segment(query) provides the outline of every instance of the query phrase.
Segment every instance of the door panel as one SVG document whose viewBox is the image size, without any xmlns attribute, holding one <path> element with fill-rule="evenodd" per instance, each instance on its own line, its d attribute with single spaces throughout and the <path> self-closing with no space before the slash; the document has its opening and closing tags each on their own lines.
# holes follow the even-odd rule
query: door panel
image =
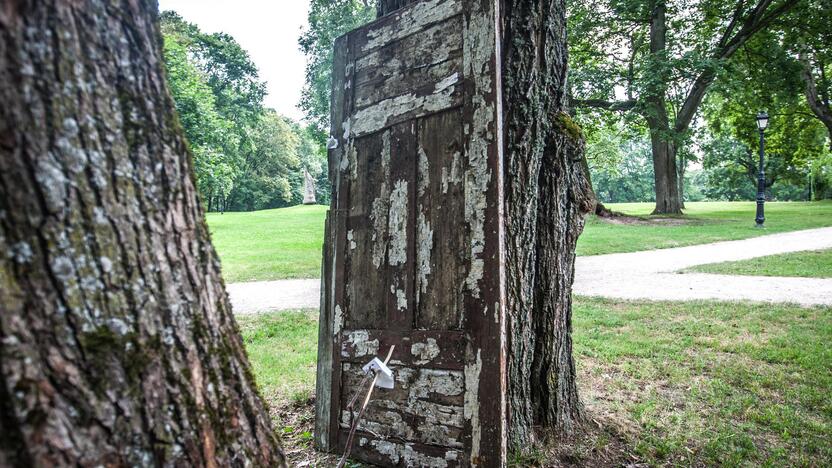
<svg viewBox="0 0 832 468">
<path fill-rule="evenodd" d="M 426 0 L 412 4 L 337 40 L 333 74 L 332 136 L 339 142 L 329 153 L 334 202 L 328 215 L 324 256 L 316 415 L 316 443 L 324 450 L 343 451 L 352 417 L 345 407 L 359 389 L 362 365 L 395 346 L 390 365 L 396 376 L 395 389 L 376 389 L 356 434 L 351 455 L 357 459 L 390 466 L 500 466 L 505 458 L 505 336 L 503 310 L 501 152 L 496 0 Z"/>
</svg>

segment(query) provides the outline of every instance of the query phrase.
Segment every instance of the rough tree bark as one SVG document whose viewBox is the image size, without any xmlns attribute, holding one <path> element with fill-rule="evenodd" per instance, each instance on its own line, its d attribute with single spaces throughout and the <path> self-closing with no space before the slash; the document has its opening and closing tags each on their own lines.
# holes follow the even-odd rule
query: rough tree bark
<svg viewBox="0 0 832 468">
<path fill-rule="evenodd" d="M 583 228 L 584 215 L 593 211 L 595 202 L 586 168 L 581 131 L 565 113 L 567 62 L 565 2 L 561 0 L 502 0 L 501 7 L 503 61 L 502 65 L 505 145 L 506 201 L 506 300 L 508 323 L 508 402 L 510 447 L 521 451 L 536 439 L 533 427 L 570 431 L 580 419 L 582 411 L 576 385 L 571 336 L 571 289 L 574 276 L 575 243 Z"/>
<path fill-rule="evenodd" d="M 131 1 L 20 0 L 3 2 L 0 13 L 0 197 L 0 466 L 206 466 L 283 465 L 283 455 L 256 387 L 220 275 L 220 264 L 211 244 L 195 187 L 191 159 L 164 78 L 155 0 Z"/>
</svg>

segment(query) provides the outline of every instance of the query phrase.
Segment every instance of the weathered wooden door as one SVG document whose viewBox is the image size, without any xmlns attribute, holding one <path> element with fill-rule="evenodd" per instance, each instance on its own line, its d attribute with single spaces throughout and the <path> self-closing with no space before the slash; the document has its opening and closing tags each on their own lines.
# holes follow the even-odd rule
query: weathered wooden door
<svg viewBox="0 0 832 468">
<path fill-rule="evenodd" d="M 343 451 L 350 421 L 346 406 L 357 390 L 363 364 L 395 345 L 391 365 L 397 377 L 394 390 L 377 389 L 356 434 L 352 457 L 366 461 L 391 466 L 499 466 L 505 459 L 505 346 L 501 216 L 502 196 L 499 59 L 496 0 L 425 0 L 412 4 L 337 40 L 333 74 L 332 136 L 338 144 L 328 152 L 334 201 L 328 215 L 324 257 L 315 441 L 324 450 Z"/>
</svg>

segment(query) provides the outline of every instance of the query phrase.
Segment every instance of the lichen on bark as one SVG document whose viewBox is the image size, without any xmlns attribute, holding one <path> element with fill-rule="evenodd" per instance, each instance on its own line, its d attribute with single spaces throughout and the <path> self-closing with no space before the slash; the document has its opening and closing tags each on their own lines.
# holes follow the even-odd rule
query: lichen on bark
<svg viewBox="0 0 832 468">
<path fill-rule="evenodd" d="M 211 245 L 195 186 L 191 158 L 166 85 L 161 56 L 156 1 L 125 2 L 44 0 L 36 2 L 7 2 L 0 10 L 0 211 L 0 345 L 0 466 L 224 466 L 283 464 L 282 451 L 255 383 L 220 275 L 219 260 Z"/>
</svg>

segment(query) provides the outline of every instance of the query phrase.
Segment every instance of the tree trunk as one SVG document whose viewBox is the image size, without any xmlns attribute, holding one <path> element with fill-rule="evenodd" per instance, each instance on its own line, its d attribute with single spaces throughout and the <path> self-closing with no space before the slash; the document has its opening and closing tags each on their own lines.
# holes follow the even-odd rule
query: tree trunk
<svg viewBox="0 0 832 468">
<path fill-rule="evenodd" d="M 678 189 L 679 197 L 680 209 L 685 209 L 685 175 L 686 171 L 687 161 L 680 153 L 678 149 L 676 151 L 677 156 L 678 182 Z"/>
<path fill-rule="evenodd" d="M 667 27 L 666 22 L 666 5 L 664 0 L 657 0 L 651 13 L 650 36 L 650 59 L 652 63 L 654 78 L 645 91 L 645 115 L 650 131 L 654 169 L 656 204 L 653 214 L 681 214 L 681 201 L 678 188 L 675 147 L 672 141 L 665 99 L 666 91 L 666 76 L 667 71 L 666 42 Z"/>
<path fill-rule="evenodd" d="M 812 63 L 805 52 L 799 53 L 799 61 L 802 65 L 801 72 L 801 76 L 804 82 L 804 91 L 809 107 L 815 115 L 823 124 L 826 128 L 829 141 L 829 148 L 832 152 L 832 107 L 830 107 L 829 102 L 821 97 L 816 84 L 812 70 Z M 825 65 L 821 62 L 820 66 L 821 68 Z"/>
<path fill-rule="evenodd" d="M 675 148 L 671 142 L 667 141 L 660 130 L 653 130 L 651 125 L 651 136 L 656 200 L 656 204 L 653 214 L 681 214 L 681 201 L 679 196 L 676 166 Z"/>
<path fill-rule="evenodd" d="M 164 78 L 155 0 L 129 2 L 44 0 L 5 2 L 0 12 L 0 249 L 0 424 L 0 466 L 207 466 L 284 465 L 283 456 L 262 399 L 257 391 L 220 274 L 220 264 L 212 246 L 197 195 L 190 156 Z"/>
<path fill-rule="evenodd" d="M 526 450 L 535 439 L 534 428 L 570 430 L 581 419 L 581 405 L 578 398 L 571 340 L 571 291 L 576 241 L 583 228 L 584 215 L 594 210 L 594 200 L 583 157 L 583 142 L 580 130 L 564 112 L 567 66 L 564 0 L 503 0 L 501 7 L 503 34 L 503 88 L 506 185 L 505 189 L 506 233 L 506 297 L 508 324 L 508 385 L 509 441 L 515 450 Z"/>
</svg>

